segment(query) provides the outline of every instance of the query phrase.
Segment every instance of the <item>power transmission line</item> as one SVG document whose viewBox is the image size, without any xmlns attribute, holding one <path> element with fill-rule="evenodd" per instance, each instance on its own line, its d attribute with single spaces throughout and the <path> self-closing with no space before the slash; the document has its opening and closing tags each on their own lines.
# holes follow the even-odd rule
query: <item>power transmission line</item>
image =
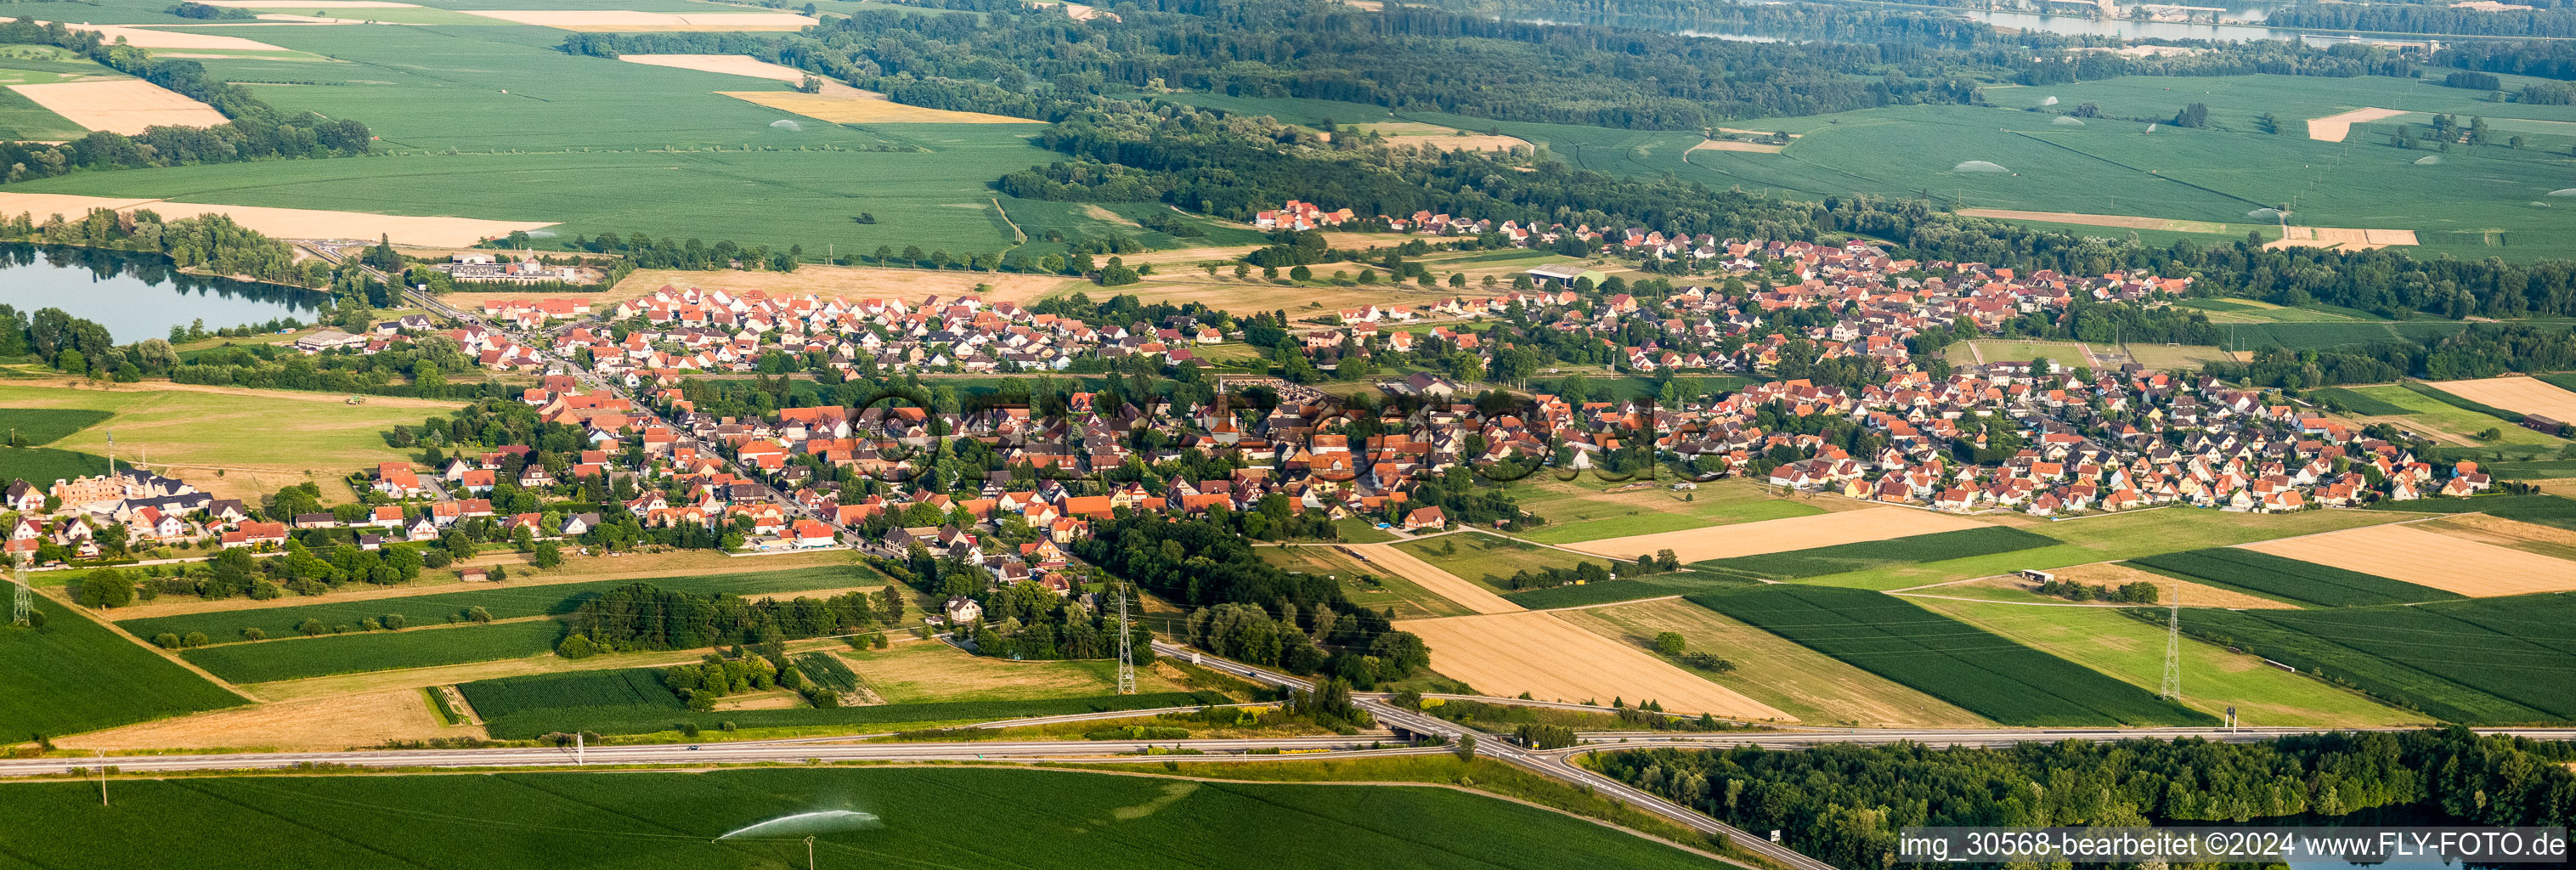
<svg viewBox="0 0 2576 870">
<path fill-rule="evenodd" d="M 1114 592 L 1118 609 L 1119 642 L 1118 651 L 1118 695 L 1133 695 L 1137 692 L 1133 660 L 1132 635 L 1133 630 L 1128 621 L 1127 602 L 1124 584 L 1116 584 Z"/>
<path fill-rule="evenodd" d="M 2168 700 L 2179 702 L 2181 698 L 2179 615 L 2182 584 L 2178 578 L 2175 582 L 2174 593 L 2169 610 L 2168 637 L 2160 696 Z"/>
</svg>

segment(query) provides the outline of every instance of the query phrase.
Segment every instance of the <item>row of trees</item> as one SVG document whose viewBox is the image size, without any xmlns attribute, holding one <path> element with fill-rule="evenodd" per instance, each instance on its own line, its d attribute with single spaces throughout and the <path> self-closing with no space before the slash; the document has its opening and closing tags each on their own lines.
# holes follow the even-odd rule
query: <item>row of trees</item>
<svg viewBox="0 0 2576 870">
<path fill-rule="evenodd" d="M 2248 744 L 2211 743 L 2200 739 L 2030 742 L 2003 749 L 1835 744 L 1785 752 L 1748 748 L 1730 751 L 1634 750 L 1594 756 L 1604 773 L 1748 830 L 1784 830 L 1789 846 L 1838 867 L 1877 867 L 1895 859 L 1897 831 L 1910 826 L 2125 826 L 2279 818 L 2306 813 L 2333 818 L 2380 807 L 2438 812 L 2467 825 L 2563 825 L 2576 821 L 2576 774 L 2564 765 L 2576 757 L 2570 744 L 2475 734 L 2456 727 L 2438 731 L 2316 734 Z"/>
<path fill-rule="evenodd" d="M 821 599 L 799 597 L 785 602 L 770 598 L 753 601 L 732 594 L 706 595 L 662 588 L 649 583 L 634 583 L 586 599 L 568 619 L 572 633 L 607 651 L 690 649 L 730 643 L 756 643 L 850 633 L 882 627 L 884 612 L 900 613 L 899 597 L 890 608 L 863 592 L 851 592 Z"/>
<path fill-rule="evenodd" d="M 176 58 L 154 59 L 142 48 L 104 42 L 100 31 L 72 29 L 60 22 L 39 24 L 28 18 L 0 22 L 0 44 L 56 46 L 78 52 L 101 64 L 208 104 L 230 122 L 206 128 L 155 126 L 136 136 L 100 131 L 60 145 L 30 142 L 0 142 L 1 183 L 48 177 L 84 170 L 105 170 L 268 159 L 323 158 L 367 154 L 373 137 L 364 123 L 347 119 L 333 119 L 309 112 L 286 112 L 264 103 L 247 88 L 212 77 L 198 61 Z"/>
</svg>

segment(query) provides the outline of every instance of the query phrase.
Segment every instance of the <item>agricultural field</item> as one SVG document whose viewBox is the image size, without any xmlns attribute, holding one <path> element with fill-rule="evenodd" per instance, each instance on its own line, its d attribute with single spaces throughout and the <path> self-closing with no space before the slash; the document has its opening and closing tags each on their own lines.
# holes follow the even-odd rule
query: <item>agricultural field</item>
<svg viewBox="0 0 2576 870">
<path fill-rule="evenodd" d="M 469 608 L 481 607 L 494 619 L 568 614 L 591 596 L 637 582 L 647 582 L 665 589 L 705 594 L 729 593 L 753 597 L 856 586 L 880 586 L 889 581 L 869 570 L 854 565 L 717 575 L 702 575 L 539 584 L 479 584 L 479 588 L 394 597 L 293 604 L 290 599 L 277 599 L 274 606 L 195 612 L 118 620 L 118 627 L 145 639 L 162 632 L 182 634 L 201 632 L 218 643 L 240 640 L 246 629 L 257 628 L 271 638 L 289 638 L 306 619 L 319 620 L 325 627 L 358 625 L 362 620 L 397 614 L 412 626 L 432 626 L 453 621 Z"/>
<path fill-rule="evenodd" d="M 2160 700 L 2149 691 L 1936 613 L 1905 599 L 1869 591 L 1788 584 L 1688 596 L 1688 600 L 2004 724 L 2032 726 L 2213 724 L 2217 718 Z"/>
<path fill-rule="evenodd" d="M 1606 561 L 1510 538 L 1474 532 L 1459 532 L 1426 539 L 1401 542 L 1391 546 L 1447 573 L 1500 590 L 1510 590 L 1509 579 L 1513 574 L 1547 568 L 1570 570 L 1586 562 L 1601 564 Z"/>
<path fill-rule="evenodd" d="M 206 870 L 315 866 L 471 866 L 493 870 L 581 867 L 777 868 L 805 862 L 804 836 L 747 836 L 715 844 L 714 838 L 777 817 L 828 809 L 862 810 L 878 820 L 869 826 L 818 831 L 813 847 L 819 862 L 840 866 L 925 863 L 908 857 L 960 853 L 960 819 L 980 820 L 962 863 L 1035 868 L 1190 866 L 1213 868 L 1348 867 L 1365 860 L 1409 867 L 1527 870 L 1599 864 L 1651 870 L 1707 867 L 1709 859 L 1582 818 L 1460 790 L 1432 787 L 1213 782 L 1063 771 L 950 768 L 836 768 L 618 774 L 519 773 L 455 776 L 228 777 L 120 781 L 115 803 L 100 808 L 94 783 L 32 783 L 0 793 L 0 818 L 48 818 L 83 812 L 132 836 L 102 839 L 63 825 L 13 838 L 11 852 L 38 866 L 120 866 L 155 860 Z"/>
<path fill-rule="evenodd" d="M 2050 655 L 2077 663 L 2152 693 L 2161 686 L 2166 638 L 2162 611 L 2147 607 L 2157 618 L 2151 622 L 2117 608 L 2040 606 L 1915 598 L 1925 608 Z M 2376 727 L 2426 723 L 2427 717 L 2374 702 L 2358 694 L 2268 667 L 2254 657 L 2231 653 L 2217 645 L 2194 641 L 2183 648 L 2182 673 L 2185 705 L 2216 717 L 2235 706 L 2242 724 L 2260 726 Z"/>
<path fill-rule="evenodd" d="M 55 740 L 62 749 L 122 751 L 217 750 L 244 751 L 332 751 L 379 746 L 392 741 L 486 736 L 478 727 L 444 723 L 421 688 L 395 688 L 216 710 L 128 725 Z"/>
<path fill-rule="evenodd" d="M 1953 515 L 1896 507 L 1870 507 L 1838 514 L 1802 516 L 1738 525 L 1632 535 L 1579 542 L 1568 546 L 1584 552 L 1626 559 L 1672 549 L 1680 561 L 1689 563 L 1985 527 L 1986 523 Z"/>
<path fill-rule="evenodd" d="M 1493 587 L 1465 579 L 1418 557 L 1397 545 L 1349 545 L 1349 551 L 1376 568 L 1410 581 L 1433 594 L 1476 613 L 1507 613 L 1523 609 L 1496 594 Z"/>
<path fill-rule="evenodd" d="M 1509 491 L 1523 508 L 1542 517 L 1547 523 L 1520 535 L 1530 541 L 1560 545 L 1602 539 L 1814 515 L 1853 504 L 1808 496 L 1779 496 L 1744 478 L 1729 478 L 1702 483 L 1692 492 L 1674 492 L 1660 485 L 1610 492 L 1611 484 L 1589 478 L 1563 482 L 1543 473 L 1512 483 Z"/>
<path fill-rule="evenodd" d="M 2456 593 L 2342 568 L 2285 558 L 2256 550 L 2230 547 L 2176 552 L 2131 560 L 2129 564 L 2226 588 L 2313 606 L 2340 607 L 2455 600 L 2464 597 Z"/>
<path fill-rule="evenodd" d="M 1688 652 L 1705 652 L 1733 663 L 1735 669 L 1722 673 L 1694 671 L 1712 681 L 1812 725 L 1969 728 L 1989 725 L 1988 720 L 1951 704 L 1687 601 L 1668 599 L 1565 611 L 1555 614 L 1564 621 L 1624 644 L 1643 645 L 1662 632 L 1683 634 Z"/>
<path fill-rule="evenodd" d="M 0 425 L 6 440 L 0 443 L 33 447 L 40 447 L 113 417 L 113 412 L 93 409 L 65 408 L 0 408 L 0 420 L 6 420 L 5 425 Z"/>
<path fill-rule="evenodd" d="M 2366 573 L 2472 597 L 2490 597 L 2576 590 L 2576 562 L 2406 525 L 2391 525 L 2251 544 L 2246 548 L 2267 554 Z"/>
<path fill-rule="evenodd" d="M 2481 404 L 2520 414 L 2535 414 L 2559 421 L 2576 420 L 2576 393 L 2535 378 L 2524 376 L 2461 381 L 2436 382 L 2428 385 L 2444 392 Z"/>
<path fill-rule="evenodd" d="M 58 736 L 244 704 L 244 698 L 44 596 L 36 596 L 33 609 L 44 618 L 44 626 L 33 628 L 0 626 L 0 673 L 8 674 L 7 703 L 0 703 L 0 745 L 13 744 L 35 735 Z"/>
<path fill-rule="evenodd" d="M 408 457 L 385 444 L 381 432 L 459 407 L 461 403 L 415 399 L 373 398 L 361 405 L 349 405 L 337 394 L 228 388 L 193 388 L 167 383 L 87 389 L 0 383 L 0 408 L 105 412 L 113 415 L 53 441 L 55 448 L 103 456 L 108 429 L 116 429 L 122 459 L 132 459 L 148 449 L 153 469 L 187 481 L 220 497 L 253 498 L 318 475 L 330 480 L 350 471 Z"/>
<path fill-rule="evenodd" d="M 182 658 L 234 683 L 262 683 L 341 674 L 434 666 L 549 654 L 565 635 L 562 624 L 552 619 L 539 617 L 487 624 L 431 627 L 399 631 L 369 632 L 227 644 L 185 650 Z"/>
<path fill-rule="evenodd" d="M 1396 628 L 1419 635 L 1431 651 L 1432 669 L 1489 695 L 1510 696 L 1526 693 L 1539 700 L 1592 703 L 1621 698 L 1633 704 L 1652 699 L 1675 713 L 1706 713 L 1736 719 L 1784 721 L 1796 718 L 1653 654 L 1640 645 L 1595 634 L 1548 613 L 1512 613 L 1398 622 Z"/>
<path fill-rule="evenodd" d="M 1753 585 L 1759 582 L 1746 578 L 1703 571 L 1684 566 L 1680 571 L 1592 583 L 1518 592 L 1504 596 L 1509 600 L 1527 609 L 1544 610 L 1580 607 L 1653 598 L 1673 597 Z"/>
<path fill-rule="evenodd" d="M 2399 606 L 2292 611 L 2185 610 L 2183 630 L 2298 669 L 2300 673 L 2347 686 L 2446 721 L 2477 725 L 2576 720 L 2576 683 L 2567 675 L 2566 658 L 2576 650 L 2576 599 L 2560 593 Z"/>
<path fill-rule="evenodd" d="M 716 240 L 850 254 L 915 244 L 959 253 L 1004 251 L 1054 230 L 1072 238 L 1124 234 L 1152 247 L 1179 247 L 1177 240 L 1043 204 L 996 198 L 986 185 L 1003 174 L 1060 157 L 1028 142 L 1037 124 L 833 123 L 723 95 L 727 92 L 796 96 L 789 83 L 568 54 L 558 50 L 565 30 L 485 20 L 470 26 L 262 26 L 260 40 L 339 63 L 262 56 L 203 60 L 212 74 L 230 81 L 259 83 L 260 97 L 281 108 L 363 120 L 380 139 L 377 158 L 185 166 L 58 178 L 12 185 L 12 190 L 240 205 L 335 209 L 560 224 L 538 234 L 539 242 L 612 232 Z M 697 2 L 694 9 L 740 10 Z"/>
<path fill-rule="evenodd" d="M 1695 565 L 1702 570 L 1765 579 L 1794 579 L 1898 565 L 1992 555 L 2057 545 L 2056 539 L 2010 527 L 1984 526 L 1951 531 L 1714 560 Z"/>
<path fill-rule="evenodd" d="M 901 643 L 884 650 L 852 650 L 841 653 L 855 673 L 889 703 L 981 701 L 1011 701 L 1113 694 L 1117 689 L 1115 660 L 1013 661 L 975 656 L 940 642 Z M 1137 674 L 1139 692 L 1180 692 L 1184 687 L 1168 678 L 1140 667 Z"/>
</svg>

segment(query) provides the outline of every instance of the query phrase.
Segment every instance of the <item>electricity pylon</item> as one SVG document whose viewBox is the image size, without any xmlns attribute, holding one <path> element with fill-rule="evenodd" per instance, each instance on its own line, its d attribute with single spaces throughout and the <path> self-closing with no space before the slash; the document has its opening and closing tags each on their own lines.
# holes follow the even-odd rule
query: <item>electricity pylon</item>
<svg viewBox="0 0 2576 870">
<path fill-rule="evenodd" d="M 1126 598 L 1123 583 L 1115 587 L 1118 616 L 1117 623 L 1119 635 L 1118 644 L 1119 659 L 1118 676 L 1118 693 L 1122 695 L 1132 695 L 1136 693 L 1136 679 L 1134 669 L 1132 642 L 1132 631 L 1128 623 Z"/>
<path fill-rule="evenodd" d="M 2179 608 L 2181 587 L 2177 579 L 2169 611 L 2168 638 L 2160 697 L 2177 702 L 2181 700 L 2180 647 L 2179 638 Z"/>
<path fill-rule="evenodd" d="M 27 578 L 29 557 L 21 554 L 11 559 L 14 564 L 13 583 L 14 600 L 12 625 L 22 627 L 31 625 L 32 591 Z"/>
</svg>

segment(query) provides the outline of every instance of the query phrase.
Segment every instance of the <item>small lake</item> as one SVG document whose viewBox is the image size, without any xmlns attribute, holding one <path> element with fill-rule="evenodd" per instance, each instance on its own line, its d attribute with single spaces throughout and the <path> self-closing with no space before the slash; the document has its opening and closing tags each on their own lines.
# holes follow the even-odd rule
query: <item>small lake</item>
<svg viewBox="0 0 2576 870">
<path fill-rule="evenodd" d="M 179 273 L 162 256 L 75 247 L 0 244 L 0 302 L 26 313 L 49 307 L 104 325 L 119 344 L 167 336 L 171 328 L 201 321 L 207 331 L 263 323 L 283 317 L 310 322 L 327 295 L 299 288 Z"/>
</svg>

